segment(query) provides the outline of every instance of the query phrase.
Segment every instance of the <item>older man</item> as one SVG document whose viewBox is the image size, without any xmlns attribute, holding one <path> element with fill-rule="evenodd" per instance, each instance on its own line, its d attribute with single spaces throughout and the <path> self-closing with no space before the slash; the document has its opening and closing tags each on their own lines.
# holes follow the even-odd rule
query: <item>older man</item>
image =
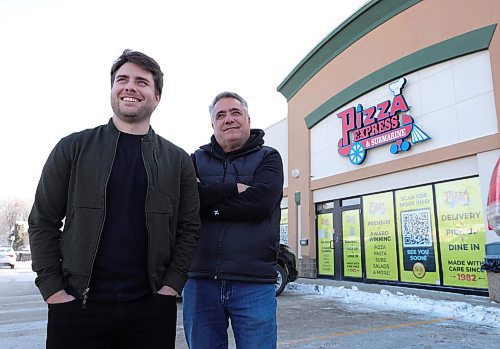
<svg viewBox="0 0 500 349">
<path fill-rule="evenodd" d="M 283 179 L 283 169 L 281 157 L 275 149 L 264 145 L 262 130 L 250 128 L 250 119 L 246 101 L 236 93 L 224 92 L 215 97 L 209 109 L 214 133 L 209 144 L 203 146 L 192 155 L 199 183 L 202 225 L 199 242 L 184 293 L 184 324 L 186 339 L 191 349 L 228 348 L 227 328 L 230 319 L 237 347 L 245 349 L 257 349 L 276 348 L 276 302 L 275 297 L 276 267 L 279 243 L 280 202 L 282 197 Z"/>
</svg>

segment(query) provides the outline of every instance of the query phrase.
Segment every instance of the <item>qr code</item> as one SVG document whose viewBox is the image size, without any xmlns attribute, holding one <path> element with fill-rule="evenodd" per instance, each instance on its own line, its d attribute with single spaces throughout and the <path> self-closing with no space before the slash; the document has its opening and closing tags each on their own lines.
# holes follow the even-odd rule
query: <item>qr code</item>
<svg viewBox="0 0 500 349">
<path fill-rule="evenodd" d="M 432 247 L 432 230 L 430 209 L 420 209 L 422 210 L 405 211 L 401 213 L 402 225 L 403 247 Z"/>
</svg>

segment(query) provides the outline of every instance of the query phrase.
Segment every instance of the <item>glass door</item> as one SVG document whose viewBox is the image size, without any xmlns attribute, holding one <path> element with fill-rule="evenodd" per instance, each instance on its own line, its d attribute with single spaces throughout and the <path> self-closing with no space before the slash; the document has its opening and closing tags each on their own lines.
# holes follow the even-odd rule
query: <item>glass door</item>
<svg viewBox="0 0 500 349">
<path fill-rule="evenodd" d="M 350 278 L 362 278 L 362 261 L 361 232 L 360 209 L 342 210 L 342 229 L 343 263 L 343 276 Z"/>
<path fill-rule="evenodd" d="M 317 213 L 317 219 L 318 263 L 318 275 L 325 277 L 333 277 L 335 273 L 334 254 L 335 245 L 334 242 L 334 232 L 333 212 Z"/>
</svg>

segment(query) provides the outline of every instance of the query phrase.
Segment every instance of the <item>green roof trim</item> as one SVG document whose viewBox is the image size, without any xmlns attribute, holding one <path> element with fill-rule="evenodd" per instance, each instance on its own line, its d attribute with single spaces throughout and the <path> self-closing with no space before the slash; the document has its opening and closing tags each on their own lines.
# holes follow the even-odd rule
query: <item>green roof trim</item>
<svg viewBox="0 0 500 349">
<path fill-rule="evenodd" d="M 315 74 L 316 74 L 327 64 L 333 59 L 362 37 L 374 29 L 393 17 L 422 0 L 372 0 L 366 4 L 346 20 L 316 46 L 294 69 L 276 89 L 289 101 Z"/>
<path fill-rule="evenodd" d="M 354 83 L 328 100 L 308 115 L 305 119 L 306 126 L 310 129 L 334 111 L 358 97 L 376 88 L 394 80 L 402 76 L 435 64 L 447 61 L 458 57 L 488 49 L 496 27 L 496 23 L 452 38 L 420 50 L 402 58 L 378 70 Z"/>
</svg>

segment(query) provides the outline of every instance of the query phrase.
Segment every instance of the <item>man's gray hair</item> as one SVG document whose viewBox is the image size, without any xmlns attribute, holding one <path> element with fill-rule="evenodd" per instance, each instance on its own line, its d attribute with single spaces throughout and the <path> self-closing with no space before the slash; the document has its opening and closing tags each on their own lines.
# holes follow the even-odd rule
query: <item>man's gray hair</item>
<svg viewBox="0 0 500 349">
<path fill-rule="evenodd" d="M 215 104 L 220 100 L 224 98 L 233 98 L 239 101 L 240 101 L 241 104 L 247 115 L 248 118 L 249 116 L 248 109 L 248 105 L 245 99 L 236 93 L 232 92 L 224 91 L 226 92 L 222 92 L 217 95 L 209 106 L 209 112 L 211 117 Z"/>
</svg>

